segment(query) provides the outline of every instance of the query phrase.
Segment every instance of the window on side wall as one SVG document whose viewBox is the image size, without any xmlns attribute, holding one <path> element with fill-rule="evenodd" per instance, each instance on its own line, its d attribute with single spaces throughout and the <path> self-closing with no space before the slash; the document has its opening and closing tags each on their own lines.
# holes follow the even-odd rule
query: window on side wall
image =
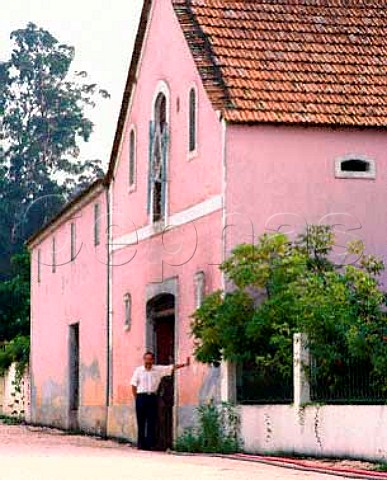
<svg viewBox="0 0 387 480">
<path fill-rule="evenodd" d="M 38 283 L 41 283 L 41 249 L 38 249 L 37 254 L 37 279 Z"/>
<path fill-rule="evenodd" d="M 376 168 L 374 160 L 363 155 L 345 155 L 347 156 L 340 157 L 335 160 L 335 174 L 336 178 L 345 178 L 376 179 Z"/>
<path fill-rule="evenodd" d="M 133 127 L 130 131 L 129 138 L 129 190 L 133 190 L 135 188 L 136 182 L 136 135 L 135 130 Z"/>
<path fill-rule="evenodd" d="M 52 272 L 55 273 L 56 271 L 56 240 L 54 236 L 52 239 Z"/>
<path fill-rule="evenodd" d="M 71 261 L 74 261 L 76 257 L 76 225 L 73 221 L 71 224 Z"/>
<path fill-rule="evenodd" d="M 124 329 L 128 331 L 131 327 L 132 319 L 132 301 L 130 293 L 126 293 L 124 296 Z"/>
<path fill-rule="evenodd" d="M 100 204 L 95 202 L 94 207 L 94 245 L 97 246 L 100 244 Z"/>
<path fill-rule="evenodd" d="M 195 300 L 195 306 L 196 308 L 200 308 L 203 302 L 205 295 L 206 284 L 205 281 L 205 273 L 202 271 L 197 271 L 194 278 Z"/>
<path fill-rule="evenodd" d="M 190 155 L 194 155 L 197 150 L 197 118 L 198 114 L 197 103 L 197 95 L 195 87 L 191 87 L 189 94 L 189 152 Z"/>
</svg>

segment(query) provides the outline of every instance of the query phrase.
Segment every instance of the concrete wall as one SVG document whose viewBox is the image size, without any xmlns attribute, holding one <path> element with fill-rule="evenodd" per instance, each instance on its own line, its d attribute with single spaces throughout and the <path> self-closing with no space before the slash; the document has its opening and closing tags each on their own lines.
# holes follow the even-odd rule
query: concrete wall
<svg viewBox="0 0 387 480">
<path fill-rule="evenodd" d="M 314 405 L 297 408 L 291 405 L 272 405 L 268 406 L 241 406 L 241 429 L 245 450 L 250 453 L 277 453 L 281 452 L 323 456 L 362 458 L 383 461 L 387 461 L 387 406 L 338 406 L 328 405 L 322 406 Z"/>
<path fill-rule="evenodd" d="M 15 382 L 16 370 L 16 364 L 12 364 L 9 369 L 6 375 L 0 377 L 0 413 L 5 415 L 18 417 L 29 421 L 31 417 L 30 406 L 30 378 L 28 368 L 26 371 L 19 385 L 20 391 L 16 388 Z"/>
</svg>

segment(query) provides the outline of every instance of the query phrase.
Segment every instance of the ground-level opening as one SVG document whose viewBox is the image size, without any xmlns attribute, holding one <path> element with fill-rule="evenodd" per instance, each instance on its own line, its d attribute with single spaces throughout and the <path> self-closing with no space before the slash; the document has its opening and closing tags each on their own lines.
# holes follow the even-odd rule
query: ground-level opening
<svg viewBox="0 0 387 480">
<path fill-rule="evenodd" d="M 156 364 L 167 365 L 175 362 L 175 297 L 171 294 L 161 294 L 150 300 L 147 305 L 147 310 L 148 320 L 151 330 L 152 343 L 151 347 L 155 354 Z M 160 385 L 158 403 L 158 418 L 156 436 L 156 448 L 159 450 L 166 450 L 173 446 L 173 426 L 174 386 L 174 376 L 163 378 Z"/>
<path fill-rule="evenodd" d="M 76 323 L 69 326 L 69 430 L 77 430 L 79 426 L 78 424 L 79 396 L 79 354 L 80 356 L 79 347 L 79 323 Z"/>
</svg>

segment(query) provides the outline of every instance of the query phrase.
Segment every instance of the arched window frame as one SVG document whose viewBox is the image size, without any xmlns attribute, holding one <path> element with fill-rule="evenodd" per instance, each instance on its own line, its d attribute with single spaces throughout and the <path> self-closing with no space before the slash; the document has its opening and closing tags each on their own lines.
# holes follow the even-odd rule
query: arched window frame
<svg viewBox="0 0 387 480">
<path fill-rule="evenodd" d="M 132 192 L 136 190 L 137 178 L 137 134 L 136 129 L 134 125 L 132 125 L 129 130 L 128 141 L 128 178 L 129 192 Z"/>
<path fill-rule="evenodd" d="M 354 154 L 348 154 L 335 159 L 335 177 L 338 178 L 357 179 L 355 178 L 364 179 L 376 179 L 376 165 L 375 160 L 369 157 L 364 155 Z M 367 163 L 368 167 L 367 171 L 351 171 L 343 170 L 342 167 L 345 162 L 351 161 L 352 160 L 358 160 Z"/>
<path fill-rule="evenodd" d="M 150 118 L 151 118 L 150 126 L 149 151 L 148 182 L 147 209 L 150 223 L 155 224 L 162 223 L 163 225 L 167 224 L 167 220 L 169 211 L 168 207 L 169 199 L 169 191 L 168 187 L 169 169 L 170 121 L 170 109 L 171 103 L 169 87 L 165 81 L 159 81 L 154 93 Z M 152 128 L 154 128 L 156 120 L 156 104 L 160 94 L 164 94 L 166 105 L 166 122 L 167 130 L 166 132 L 165 167 L 163 174 L 165 180 L 162 217 L 160 220 L 154 220 L 154 213 L 153 209 L 154 201 L 153 196 L 154 192 L 152 176 L 153 175 L 152 168 L 153 145 Z"/>
<path fill-rule="evenodd" d="M 188 158 L 191 159 L 197 156 L 198 150 L 198 93 L 196 85 L 191 85 L 188 95 L 188 154 Z M 192 93 L 194 96 L 194 112 L 192 112 L 192 102 L 191 104 L 192 97 Z"/>
</svg>

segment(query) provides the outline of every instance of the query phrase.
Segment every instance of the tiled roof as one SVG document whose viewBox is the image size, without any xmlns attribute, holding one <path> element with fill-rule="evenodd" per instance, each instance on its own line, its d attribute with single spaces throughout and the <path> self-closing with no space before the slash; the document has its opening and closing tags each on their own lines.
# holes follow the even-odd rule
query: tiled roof
<svg viewBox="0 0 387 480">
<path fill-rule="evenodd" d="M 173 0 L 175 11 L 191 49 L 209 96 L 215 107 L 221 109 L 226 120 L 233 122 L 263 122 L 382 127 L 387 125 L 387 0 Z"/>
</svg>

